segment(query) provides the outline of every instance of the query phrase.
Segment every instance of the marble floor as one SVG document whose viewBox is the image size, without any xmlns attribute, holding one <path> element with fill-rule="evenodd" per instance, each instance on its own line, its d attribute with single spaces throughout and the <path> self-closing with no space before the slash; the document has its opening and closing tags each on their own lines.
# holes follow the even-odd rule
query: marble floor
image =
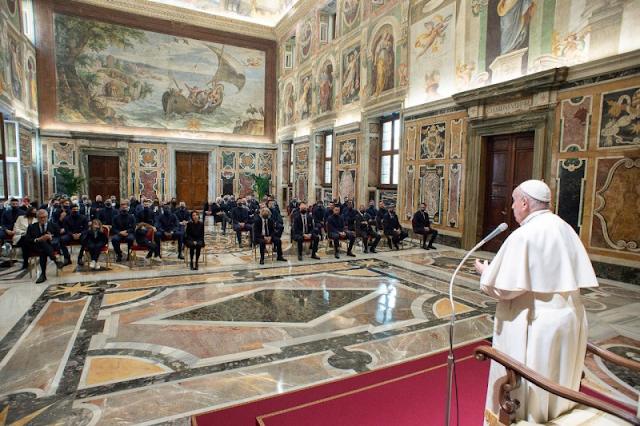
<svg viewBox="0 0 640 426">
<path fill-rule="evenodd" d="M 125 261 L 94 272 L 72 264 L 55 276 L 53 265 L 49 265 L 49 281 L 39 284 L 17 265 L 0 271 L 0 424 L 118 425 L 145 424 L 188 425 L 190 415 L 349 376 L 436 352 L 447 348 L 450 307 L 447 294 L 450 276 L 465 252 L 440 245 L 437 251 L 425 251 L 408 242 L 402 251 L 381 250 L 375 255 L 355 250 L 357 257 L 336 259 L 321 248 L 319 261 L 290 255 L 291 244 L 283 243 L 289 261 L 257 264 L 250 249 L 236 247 L 231 238 L 214 235 L 209 231 L 210 248 L 205 265 L 193 272 L 166 247 L 162 262 L 150 268 L 139 259 L 131 270 Z M 590 339 L 624 356 L 640 360 L 640 287 L 601 279 L 601 288 L 583 293 L 590 321 Z M 456 345 L 491 337 L 494 301 L 478 291 L 478 280 L 469 261 L 462 269 L 456 282 Z M 627 404 L 639 400 L 640 377 L 613 368 L 599 359 L 588 358 L 585 383 Z M 492 258 L 490 253 L 479 253 L 479 257 Z"/>
</svg>

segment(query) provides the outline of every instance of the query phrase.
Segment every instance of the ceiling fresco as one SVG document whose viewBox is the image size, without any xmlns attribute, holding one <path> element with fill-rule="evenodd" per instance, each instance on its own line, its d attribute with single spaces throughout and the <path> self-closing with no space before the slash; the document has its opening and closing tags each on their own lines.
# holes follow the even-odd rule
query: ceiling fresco
<svg viewBox="0 0 640 426">
<path fill-rule="evenodd" d="M 299 0 L 148 0 L 152 2 L 163 4 L 211 14 L 245 21 L 267 26 L 274 27 Z"/>
</svg>

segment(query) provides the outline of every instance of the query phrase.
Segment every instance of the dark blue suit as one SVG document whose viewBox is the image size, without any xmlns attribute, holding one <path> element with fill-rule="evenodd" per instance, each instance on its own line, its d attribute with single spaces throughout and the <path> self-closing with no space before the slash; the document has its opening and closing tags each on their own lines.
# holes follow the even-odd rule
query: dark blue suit
<svg viewBox="0 0 640 426">
<path fill-rule="evenodd" d="M 344 218 L 340 215 L 333 214 L 327 221 L 328 227 L 328 237 L 333 240 L 334 244 L 335 251 L 335 255 L 338 256 L 339 246 L 340 232 L 345 232 L 345 238 L 349 240 L 348 251 L 350 254 L 355 241 L 355 237 L 354 233 L 347 231 L 345 224 Z"/>
<path fill-rule="evenodd" d="M 242 247 L 241 236 L 241 231 L 244 230 L 251 231 L 253 226 L 249 222 L 249 211 L 242 207 L 238 206 L 231 211 L 231 219 L 233 223 L 233 228 L 236 233 L 237 238 L 239 246 Z M 244 224 L 244 226 L 240 226 L 240 222 Z"/>
<path fill-rule="evenodd" d="M 124 215 L 121 213 L 113 218 L 112 227 L 112 231 L 114 235 L 112 239 L 112 245 L 118 259 L 122 256 L 120 245 L 123 241 L 126 241 L 129 250 L 134 243 L 135 237 L 134 233 L 136 224 L 135 217 L 128 212 Z M 127 232 L 127 236 L 119 235 L 123 231 Z"/>
<path fill-rule="evenodd" d="M 165 240 L 176 239 L 178 242 L 178 254 L 181 255 L 184 235 L 182 231 L 177 217 L 172 213 L 168 214 L 164 213 L 157 216 L 155 228 L 156 226 L 157 231 L 155 235 L 155 239 L 158 246 L 158 256 L 160 256 L 160 241 Z M 165 233 L 169 233 L 173 231 L 173 236 L 166 236 Z"/>
</svg>

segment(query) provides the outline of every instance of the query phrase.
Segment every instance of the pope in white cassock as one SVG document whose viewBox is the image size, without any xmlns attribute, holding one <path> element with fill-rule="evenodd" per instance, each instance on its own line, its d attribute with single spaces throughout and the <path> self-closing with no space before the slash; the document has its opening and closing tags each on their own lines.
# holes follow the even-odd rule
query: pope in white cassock
<svg viewBox="0 0 640 426">
<path fill-rule="evenodd" d="M 543 181 L 530 180 L 523 183 L 513 191 L 513 210 L 516 221 L 521 225 L 506 240 L 491 263 L 475 261 L 476 270 L 481 276 L 480 282 L 482 290 L 498 300 L 495 317 L 493 347 L 506 354 L 556 383 L 575 390 L 579 388 L 586 350 L 587 336 L 586 312 L 581 302 L 580 289 L 599 286 L 594 271 L 586 251 L 577 234 L 567 223 L 550 211 L 550 189 Z M 547 392 L 523 379 L 520 387 L 510 395 L 522 403 L 516 413 L 516 418 L 542 424 L 571 409 L 575 404 Z M 499 388 L 507 374 L 503 366 L 492 361 L 490 372 L 485 413 L 485 425 L 497 425 L 499 413 Z"/>
</svg>

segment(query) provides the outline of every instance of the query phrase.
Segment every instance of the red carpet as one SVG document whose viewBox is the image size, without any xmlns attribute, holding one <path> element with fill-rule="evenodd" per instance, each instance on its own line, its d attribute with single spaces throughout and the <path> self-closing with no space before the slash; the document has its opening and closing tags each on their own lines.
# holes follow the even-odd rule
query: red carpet
<svg viewBox="0 0 640 426">
<path fill-rule="evenodd" d="M 448 351 L 440 353 L 335 381 L 290 392 L 235 406 L 193 416 L 192 423 L 198 426 L 210 425 L 221 426 L 255 426 L 258 416 L 262 425 L 270 426 L 281 425 L 352 425 L 356 424 L 379 425 L 407 425 L 444 424 L 446 399 L 447 359 Z M 482 424 L 489 367 L 490 362 L 478 362 L 472 356 L 474 347 L 489 343 L 481 341 L 456 349 L 458 388 L 460 392 L 460 425 Z M 452 412 L 452 425 L 456 421 L 455 408 Z M 305 409 L 293 409 L 303 405 Z"/>
</svg>

